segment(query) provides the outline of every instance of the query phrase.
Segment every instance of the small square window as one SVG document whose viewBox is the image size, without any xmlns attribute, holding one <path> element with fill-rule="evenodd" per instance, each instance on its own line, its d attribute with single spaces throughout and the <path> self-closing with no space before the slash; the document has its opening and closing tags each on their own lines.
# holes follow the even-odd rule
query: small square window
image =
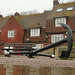
<svg viewBox="0 0 75 75">
<path fill-rule="evenodd" d="M 31 37 L 33 37 L 36 36 L 34 37 L 40 36 L 40 29 L 31 29 Z"/>
<path fill-rule="evenodd" d="M 13 30 L 9 31 L 8 32 L 8 38 L 14 38 L 15 36 L 15 31 Z"/>
</svg>

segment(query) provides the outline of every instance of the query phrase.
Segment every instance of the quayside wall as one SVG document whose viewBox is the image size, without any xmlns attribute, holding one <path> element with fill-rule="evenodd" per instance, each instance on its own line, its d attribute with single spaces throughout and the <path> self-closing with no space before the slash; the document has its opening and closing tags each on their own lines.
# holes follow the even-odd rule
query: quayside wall
<svg viewBox="0 0 75 75">
<path fill-rule="evenodd" d="M 46 66 L 42 66 L 38 65 L 40 66 L 34 65 L 21 65 L 7 64 L 0 64 L 0 75 L 75 75 L 75 67 L 54 67 Z"/>
</svg>

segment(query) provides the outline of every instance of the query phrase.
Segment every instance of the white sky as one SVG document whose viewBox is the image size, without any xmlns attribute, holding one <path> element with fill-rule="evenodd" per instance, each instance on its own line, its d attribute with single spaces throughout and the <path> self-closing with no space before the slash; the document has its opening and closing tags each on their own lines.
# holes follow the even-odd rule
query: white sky
<svg viewBox="0 0 75 75">
<path fill-rule="evenodd" d="M 13 15 L 15 12 L 19 12 L 31 10 L 37 10 L 39 12 L 44 12 L 44 10 L 48 10 L 52 8 L 53 4 L 53 0 L 0 0 L 0 15 L 1 13 L 4 17 L 5 16 L 12 13 Z M 65 2 L 69 0 L 61 0 L 59 1 L 64 1 Z M 72 1 L 73 0 L 71 0 L 71 1 Z"/>
<path fill-rule="evenodd" d="M 1 13 L 4 17 L 5 16 L 12 13 L 25 11 L 32 10 L 37 10 L 39 12 L 43 12 L 45 10 L 50 10 L 48 9 L 52 8 L 53 3 L 52 5 L 53 1 L 54 0 L 0 0 L 0 15 Z"/>
</svg>

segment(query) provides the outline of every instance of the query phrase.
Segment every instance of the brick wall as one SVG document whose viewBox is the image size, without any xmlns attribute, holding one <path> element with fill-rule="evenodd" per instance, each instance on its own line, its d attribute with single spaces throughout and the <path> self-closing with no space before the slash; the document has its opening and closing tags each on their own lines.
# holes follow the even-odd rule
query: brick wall
<svg viewBox="0 0 75 75">
<path fill-rule="evenodd" d="M 35 65 L 36 66 L 31 66 L 27 65 L 29 66 L 25 65 L 19 65 L 5 64 L 0 64 L 0 75 L 75 75 L 75 68 L 69 67 L 57 67 L 43 66 L 37 66 Z"/>
<path fill-rule="evenodd" d="M 22 43 L 23 41 L 23 36 L 24 32 L 23 28 L 17 20 L 16 20 L 13 16 L 11 17 L 10 18 L 7 22 L 3 27 L 1 30 L 1 41 L 3 41 L 5 43 Z M 15 37 L 13 38 L 8 38 L 8 31 L 12 31 L 13 29 L 15 32 Z"/>
</svg>

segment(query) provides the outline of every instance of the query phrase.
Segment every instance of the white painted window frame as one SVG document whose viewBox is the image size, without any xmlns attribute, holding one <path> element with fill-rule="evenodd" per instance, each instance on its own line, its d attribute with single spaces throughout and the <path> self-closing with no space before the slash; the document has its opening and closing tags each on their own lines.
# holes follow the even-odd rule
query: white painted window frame
<svg viewBox="0 0 75 75">
<path fill-rule="evenodd" d="M 13 30 L 9 30 L 8 33 L 8 38 L 14 38 L 15 36 L 15 31 Z"/>
<path fill-rule="evenodd" d="M 30 37 L 36 37 L 40 36 L 40 29 L 31 29 L 30 35 L 32 36 Z"/>
<path fill-rule="evenodd" d="M 55 21 L 55 27 L 60 27 L 62 26 L 58 23 L 62 23 L 66 24 L 66 18 L 56 18 Z"/>
<path fill-rule="evenodd" d="M 51 42 L 54 43 L 63 39 L 63 34 L 54 34 L 56 35 L 51 35 Z"/>
</svg>

